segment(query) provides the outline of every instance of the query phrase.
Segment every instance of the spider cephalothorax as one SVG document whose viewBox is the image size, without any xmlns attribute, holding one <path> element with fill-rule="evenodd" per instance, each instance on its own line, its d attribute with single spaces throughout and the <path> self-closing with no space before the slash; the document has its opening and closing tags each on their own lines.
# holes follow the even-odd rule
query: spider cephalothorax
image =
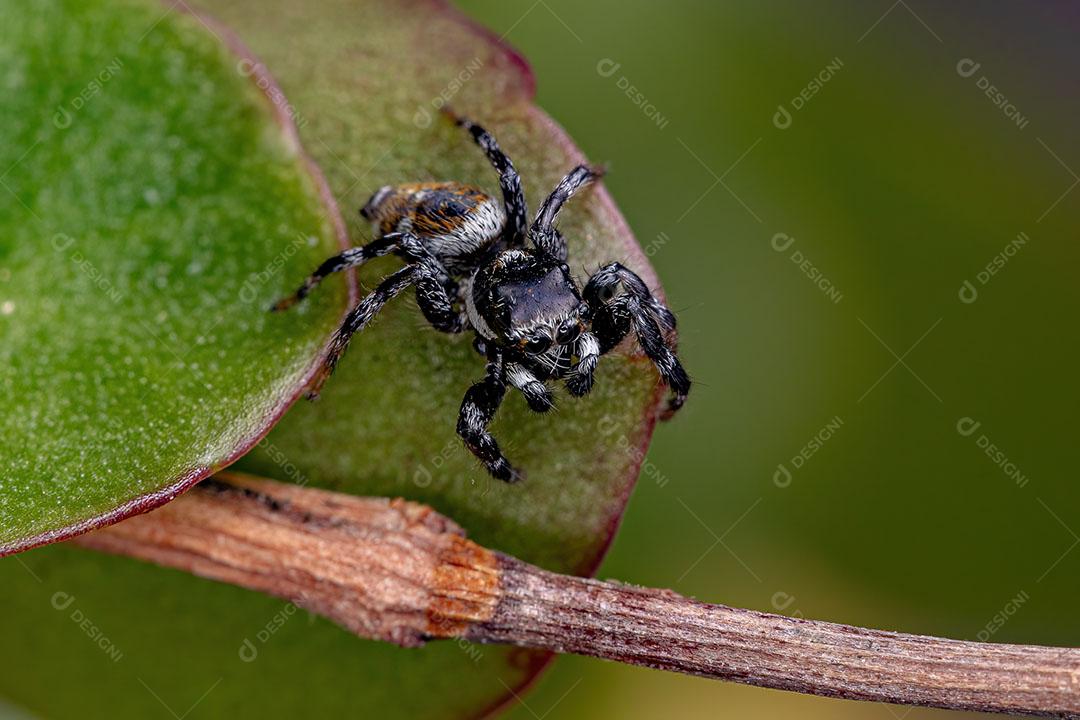
<svg viewBox="0 0 1080 720">
<path fill-rule="evenodd" d="M 303 298 L 326 276 L 393 252 L 407 264 L 387 277 L 352 310 L 334 337 L 324 365 L 313 380 L 308 398 L 315 398 L 356 332 L 363 329 L 390 299 L 413 285 L 417 302 L 426 319 L 438 330 L 451 333 L 474 331 L 476 349 L 487 358 L 486 376 L 467 391 L 459 413 L 457 432 L 494 477 L 511 482 L 520 478 L 487 429 L 509 386 L 519 389 L 532 409 L 541 413 L 554 406 L 548 381 L 563 379 L 570 394 L 581 397 L 592 388 L 597 361 L 632 331 L 672 391 L 667 416 L 683 405 L 691 383 L 668 341 L 676 319 L 635 273 L 615 262 L 598 270 L 580 291 L 568 267 L 566 241 L 554 225 L 560 208 L 573 194 L 600 176 L 600 171 L 584 165 L 575 168 L 552 191 L 529 226 L 524 195 L 514 166 L 483 127 L 452 115 L 457 123 L 468 130 L 500 174 L 501 203 L 475 186 L 453 182 L 417 183 L 379 188 L 360 212 L 372 224 L 377 239 L 328 259 L 289 297 L 278 302 L 273 309 L 282 311 Z"/>
</svg>

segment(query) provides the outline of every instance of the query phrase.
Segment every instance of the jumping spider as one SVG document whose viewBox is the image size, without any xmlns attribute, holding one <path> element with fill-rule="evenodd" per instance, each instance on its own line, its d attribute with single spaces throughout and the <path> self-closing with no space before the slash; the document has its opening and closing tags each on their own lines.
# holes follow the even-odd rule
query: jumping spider
<svg viewBox="0 0 1080 720">
<path fill-rule="evenodd" d="M 414 285 L 417 304 L 429 323 L 446 333 L 475 332 L 474 347 L 487 358 L 486 376 L 466 391 L 456 429 L 471 452 L 481 460 L 493 477 L 512 483 L 522 476 L 507 460 L 488 429 L 509 384 L 520 391 L 533 411 L 544 412 L 554 407 L 547 381 L 562 379 L 571 395 L 583 396 L 591 390 L 598 358 L 615 347 L 631 330 L 672 391 L 667 416 L 683 405 L 691 383 L 668 340 L 677 320 L 636 274 L 615 261 L 597 270 L 580 293 L 567 265 L 567 242 L 554 224 L 561 206 L 603 172 L 585 165 L 576 167 L 553 189 L 529 226 L 526 202 L 518 174 L 493 137 L 480 126 L 447 112 L 456 124 L 468 130 L 499 174 L 503 203 L 474 186 L 453 182 L 418 183 L 381 187 L 359 212 L 372 223 L 376 240 L 325 260 L 294 294 L 273 305 L 275 312 L 293 306 L 329 275 L 393 252 L 407 264 L 388 276 L 352 310 L 334 337 L 324 364 L 313 379 L 307 398 L 314 399 L 347 347 L 351 336 L 363 329 L 389 300 Z"/>
</svg>

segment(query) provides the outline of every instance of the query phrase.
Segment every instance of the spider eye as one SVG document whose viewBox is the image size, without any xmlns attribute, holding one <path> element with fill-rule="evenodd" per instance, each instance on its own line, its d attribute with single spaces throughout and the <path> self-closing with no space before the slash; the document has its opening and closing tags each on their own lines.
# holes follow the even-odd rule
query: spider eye
<svg viewBox="0 0 1080 720">
<path fill-rule="evenodd" d="M 548 350 L 551 345 L 551 339 L 545 335 L 538 335 L 530 338 L 525 344 L 525 351 L 531 354 L 541 354 Z"/>
<path fill-rule="evenodd" d="M 576 340 L 580 334 L 581 330 L 581 326 L 576 322 L 561 327 L 556 337 L 557 341 L 563 345 L 568 344 Z"/>
</svg>

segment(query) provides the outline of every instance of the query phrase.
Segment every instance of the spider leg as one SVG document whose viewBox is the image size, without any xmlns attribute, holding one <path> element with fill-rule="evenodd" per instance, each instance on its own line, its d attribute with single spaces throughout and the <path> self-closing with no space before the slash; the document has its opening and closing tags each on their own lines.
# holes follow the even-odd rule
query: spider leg
<svg viewBox="0 0 1080 720">
<path fill-rule="evenodd" d="M 662 417 L 667 420 L 684 404 L 690 388 L 690 379 L 677 357 L 666 341 L 659 325 L 651 313 L 646 310 L 636 298 L 631 297 L 627 302 L 627 309 L 630 314 L 639 343 L 645 353 L 653 362 L 672 392 L 672 396 Z"/>
<path fill-rule="evenodd" d="M 375 240 L 363 246 L 351 248 L 326 260 L 309 276 L 305 280 L 293 295 L 281 299 L 271 307 L 271 311 L 278 312 L 286 310 L 302 300 L 326 277 L 334 273 L 358 266 L 371 259 L 391 253 L 396 249 L 399 235 L 393 234 Z"/>
<path fill-rule="evenodd" d="M 568 255 L 565 240 L 554 226 L 555 220 L 561 208 L 575 193 L 603 175 L 603 170 L 580 164 L 564 177 L 545 200 L 538 212 L 529 233 L 530 238 L 535 246 L 542 251 L 564 262 Z"/>
<path fill-rule="evenodd" d="M 575 351 L 578 361 L 565 383 L 568 390 L 572 395 L 580 397 L 588 393 L 594 384 L 594 374 L 601 352 L 601 342 L 597 335 L 591 332 L 584 332 L 579 336 L 575 346 Z"/>
<path fill-rule="evenodd" d="M 491 164 L 500 175 L 500 185 L 503 195 L 506 218 L 506 224 L 503 230 L 504 245 L 509 248 L 520 247 L 524 245 L 527 229 L 527 205 L 520 178 L 511 161 L 501 149 L 493 136 L 482 127 L 454 113 L 449 108 L 444 106 L 443 111 L 459 126 L 469 131 L 475 141 L 483 150 Z"/>
<path fill-rule="evenodd" d="M 417 269 L 410 265 L 398 270 L 387 277 L 351 311 L 342 325 L 334 334 L 329 351 L 321 367 L 310 383 L 307 398 L 311 400 L 317 398 L 323 385 L 332 373 L 348 346 L 351 337 L 357 332 L 365 328 L 375 315 L 385 306 L 388 301 L 399 294 L 416 280 Z"/>
<path fill-rule="evenodd" d="M 550 391 L 545 384 L 538 379 L 531 371 L 521 364 L 512 362 L 507 364 L 507 377 L 511 385 L 518 389 L 525 398 L 530 408 L 534 411 L 540 413 L 547 412 L 555 405 Z"/>
<path fill-rule="evenodd" d="M 508 482 L 515 482 L 521 479 L 522 475 L 512 467 L 508 460 L 504 457 L 495 439 L 487 429 L 501 403 L 506 391 L 502 359 L 488 364 L 486 377 L 468 390 L 463 399 L 457 424 L 457 432 L 471 452 L 482 462 L 493 477 Z"/>
<path fill-rule="evenodd" d="M 669 331 L 676 328 L 676 319 L 673 313 L 661 302 L 653 296 L 644 282 L 637 274 L 617 262 L 613 262 L 599 269 L 590 279 L 586 286 L 584 293 L 586 298 L 594 307 L 609 301 L 613 296 L 620 282 L 628 294 L 636 298 L 654 315 L 656 320 L 664 330 Z"/>
<path fill-rule="evenodd" d="M 591 331 L 597 338 L 599 342 L 601 355 L 608 353 L 617 346 L 630 331 L 632 327 L 632 321 L 627 306 L 628 297 L 622 296 L 605 305 L 601 305 L 595 312 L 591 325 Z"/>
<path fill-rule="evenodd" d="M 618 263 L 611 263 L 598 271 L 588 282 L 583 294 L 595 313 L 591 329 L 599 338 L 601 354 L 608 352 L 633 328 L 642 349 L 653 362 L 673 394 L 663 418 L 668 418 L 684 404 L 691 383 L 687 374 L 665 336 L 665 332 L 674 329 L 676 323 L 674 315 L 652 295 L 640 277 Z M 627 292 L 615 298 L 614 293 L 620 283 Z"/>
<path fill-rule="evenodd" d="M 445 270 L 432 268 L 429 262 L 425 261 L 415 264 L 416 274 L 415 282 L 416 288 L 416 302 L 427 321 L 438 331 L 454 334 L 462 332 L 467 324 L 467 316 L 465 312 L 454 308 L 454 301 L 457 291 L 457 284 L 439 275 Z"/>
<path fill-rule="evenodd" d="M 448 333 L 459 333 L 466 327 L 466 315 L 463 311 L 455 310 L 454 303 L 458 287 L 445 267 L 414 234 L 405 232 L 400 234 L 399 247 L 402 255 L 406 261 L 414 263 L 416 292 L 416 301 L 424 316 L 435 329 Z"/>
</svg>

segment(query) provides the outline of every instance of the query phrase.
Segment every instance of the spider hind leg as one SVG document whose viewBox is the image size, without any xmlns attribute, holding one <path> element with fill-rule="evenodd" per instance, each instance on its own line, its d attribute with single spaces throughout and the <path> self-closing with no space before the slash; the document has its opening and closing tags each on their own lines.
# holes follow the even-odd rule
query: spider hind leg
<svg viewBox="0 0 1080 720">
<path fill-rule="evenodd" d="M 415 266 L 406 266 L 388 276 L 350 312 L 343 324 L 334 334 L 328 353 L 321 366 L 310 382 L 306 397 L 310 400 L 317 399 L 322 387 L 333 372 L 348 346 L 353 335 L 364 329 L 385 305 L 414 282 L 417 272 Z"/>
<path fill-rule="evenodd" d="M 278 300 L 270 309 L 274 312 L 280 312 L 288 309 L 300 302 L 329 275 L 354 267 L 359 266 L 371 259 L 388 254 L 396 249 L 395 237 L 383 237 L 363 246 L 351 248 L 324 261 L 311 275 L 307 277 L 296 291 L 291 295 Z"/>
<path fill-rule="evenodd" d="M 493 136 L 484 128 L 461 116 L 444 106 L 442 112 L 459 126 L 468 131 L 477 145 L 483 150 L 492 166 L 499 174 L 500 187 L 502 191 L 506 220 L 502 235 L 506 247 L 523 247 L 528 227 L 526 202 L 520 178 L 511 160 L 502 150 Z"/>
</svg>

